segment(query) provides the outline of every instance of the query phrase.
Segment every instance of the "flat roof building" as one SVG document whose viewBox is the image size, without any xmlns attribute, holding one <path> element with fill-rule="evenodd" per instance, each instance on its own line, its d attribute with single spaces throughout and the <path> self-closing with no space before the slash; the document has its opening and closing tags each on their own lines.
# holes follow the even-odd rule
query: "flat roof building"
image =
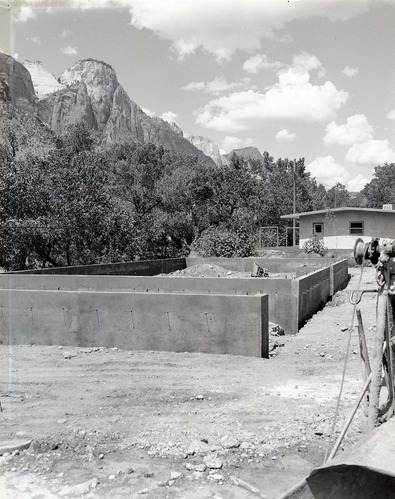
<svg viewBox="0 0 395 499">
<path fill-rule="evenodd" d="M 345 207 L 290 214 L 281 216 L 282 219 L 294 219 L 299 220 L 299 247 L 302 248 L 305 242 L 314 235 L 318 237 L 328 249 L 353 249 L 356 238 L 360 238 L 367 242 L 373 237 L 388 238 L 395 239 L 395 206 L 391 205 L 384 205 L 383 209 L 363 208 Z"/>
</svg>

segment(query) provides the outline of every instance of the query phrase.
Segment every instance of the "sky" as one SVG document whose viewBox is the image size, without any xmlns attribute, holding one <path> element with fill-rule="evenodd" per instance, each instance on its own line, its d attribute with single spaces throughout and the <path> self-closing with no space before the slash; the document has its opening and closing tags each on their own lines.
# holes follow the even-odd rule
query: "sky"
<svg viewBox="0 0 395 499">
<path fill-rule="evenodd" d="M 91 57 L 109 63 L 116 71 L 119 81 L 133 100 L 147 112 L 178 123 L 186 135 L 199 135 L 213 140 L 223 152 L 252 145 L 276 158 L 304 158 L 309 172 L 328 188 L 341 181 L 350 191 L 359 191 L 372 177 L 375 166 L 395 161 L 395 0 L 76 0 L 16 0 L 10 15 L 12 36 L 6 35 L 7 9 L 0 9 L 0 49 L 15 56 L 20 62 L 40 60 L 46 69 L 58 77 L 78 60 Z"/>
</svg>

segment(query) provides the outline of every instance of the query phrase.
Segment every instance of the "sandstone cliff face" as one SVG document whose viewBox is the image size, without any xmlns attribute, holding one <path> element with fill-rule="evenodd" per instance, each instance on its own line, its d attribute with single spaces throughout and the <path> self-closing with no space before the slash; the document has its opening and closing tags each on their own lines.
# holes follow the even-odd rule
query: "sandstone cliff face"
<svg viewBox="0 0 395 499">
<path fill-rule="evenodd" d="M 38 75 L 34 80 L 37 88 L 35 92 L 29 71 L 10 57 L 0 53 L 0 79 L 9 83 L 12 90 L 12 101 L 17 108 L 36 117 L 56 133 L 60 133 L 69 125 L 82 121 L 98 132 L 103 144 L 107 145 L 115 143 L 145 143 L 150 142 L 164 147 L 174 153 L 197 156 L 206 161 L 212 162 L 205 154 L 183 137 L 182 131 L 177 125 L 168 123 L 160 118 L 147 116 L 137 104 L 132 101 L 118 81 L 116 73 L 110 65 L 100 61 L 89 59 L 79 61 L 61 75 L 59 85 L 52 80 L 46 70 L 40 66 L 30 63 Z"/>
<path fill-rule="evenodd" d="M 39 98 L 57 91 L 62 89 L 65 87 L 60 83 L 56 79 L 50 72 L 45 69 L 40 61 L 31 61 L 27 60 L 23 62 L 23 66 L 29 71 L 32 81 L 36 96 Z"/>
<path fill-rule="evenodd" d="M 221 166 L 228 163 L 223 158 L 220 153 L 218 146 L 214 142 L 209 139 L 205 138 L 201 136 L 190 136 L 186 138 L 196 147 L 196 148 L 200 150 L 206 155 L 210 157 L 215 162 L 217 166 Z"/>
<path fill-rule="evenodd" d="M 26 68 L 21 64 L 8 55 L 0 52 L 0 79 L 8 85 L 9 91 L 8 97 L 11 104 L 26 112 L 34 113 L 34 107 L 36 100 L 35 93 L 30 74 Z"/>
<path fill-rule="evenodd" d="M 256 160 L 263 161 L 264 159 L 262 155 L 259 150 L 255 147 L 249 146 L 251 147 L 248 147 L 237 149 L 232 150 L 231 152 L 225 155 L 225 158 L 230 159 L 233 154 L 235 154 L 239 157 L 244 159 L 248 162 L 250 160 Z"/>
</svg>

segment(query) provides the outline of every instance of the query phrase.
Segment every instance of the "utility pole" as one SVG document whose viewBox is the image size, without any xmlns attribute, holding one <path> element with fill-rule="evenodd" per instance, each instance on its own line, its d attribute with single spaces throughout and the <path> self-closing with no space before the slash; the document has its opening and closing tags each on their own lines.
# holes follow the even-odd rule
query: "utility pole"
<svg viewBox="0 0 395 499">
<path fill-rule="evenodd" d="M 295 215 L 296 211 L 296 186 L 295 173 L 295 169 L 296 159 L 294 159 L 293 166 L 293 212 Z M 296 220 L 297 219 L 293 218 L 293 246 L 297 245 L 296 244 Z"/>
</svg>

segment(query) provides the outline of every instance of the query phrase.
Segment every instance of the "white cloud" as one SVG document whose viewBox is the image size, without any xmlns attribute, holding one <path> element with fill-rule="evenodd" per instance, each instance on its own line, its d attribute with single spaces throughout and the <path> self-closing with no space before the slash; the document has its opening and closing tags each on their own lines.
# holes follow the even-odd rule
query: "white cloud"
<svg viewBox="0 0 395 499">
<path fill-rule="evenodd" d="M 364 186 L 370 181 L 361 174 L 358 174 L 357 176 L 347 182 L 347 189 L 352 192 L 357 192 L 361 191 L 364 187 Z"/>
<path fill-rule="evenodd" d="M 307 165 L 306 169 L 311 173 L 312 177 L 315 177 L 318 181 L 323 183 L 331 187 L 338 183 L 346 184 L 348 180 L 349 175 L 346 169 L 338 163 L 337 164 L 336 160 L 330 155 L 323 157 L 318 157 L 313 161 Z"/>
<path fill-rule="evenodd" d="M 258 70 L 265 69 L 273 69 L 277 70 L 284 66 L 282 63 L 277 61 L 273 62 L 270 62 L 265 54 L 256 54 L 258 55 L 252 56 L 243 63 L 243 70 L 249 73 L 254 74 L 258 73 Z"/>
<path fill-rule="evenodd" d="M 345 158 L 352 163 L 363 164 L 379 164 L 395 162 L 395 151 L 391 148 L 388 140 L 373 140 L 373 139 L 363 143 L 354 144 L 348 151 Z"/>
<path fill-rule="evenodd" d="M 251 138 L 241 139 L 237 137 L 233 136 L 226 136 L 223 142 L 222 149 L 224 153 L 228 153 L 232 151 L 234 149 L 239 149 L 245 147 L 247 147 L 253 144 L 253 139 Z"/>
<path fill-rule="evenodd" d="M 169 111 L 162 114 L 161 117 L 164 121 L 166 121 L 170 123 L 176 123 L 176 120 L 178 116 L 177 113 L 171 112 L 173 111 Z"/>
<path fill-rule="evenodd" d="M 387 118 L 391 120 L 395 120 L 395 109 L 391 111 L 387 114 Z"/>
<path fill-rule="evenodd" d="M 319 15 L 334 20 L 346 20 L 368 9 L 369 0 L 361 0 L 353 2 L 344 2 L 344 0 L 322 0 L 314 2 L 296 2 L 291 5 L 284 1 L 245 0 L 241 2 L 229 2 L 229 0 L 165 0 L 129 0 L 125 3 L 131 6 L 131 24 L 138 29 L 148 29 L 172 43 L 172 47 L 181 58 L 194 53 L 199 48 L 215 55 L 217 59 L 229 59 L 236 50 L 260 50 L 262 37 L 272 36 L 275 30 L 283 27 L 288 21 Z"/>
<path fill-rule="evenodd" d="M 67 46 L 60 49 L 61 52 L 66 55 L 77 55 L 78 52 L 76 47 L 73 47 L 69 45 L 67 45 Z"/>
<path fill-rule="evenodd" d="M 264 93 L 252 90 L 236 92 L 210 101 L 202 110 L 196 112 L 197 117 L 196 122 L 204 126 L 221 131 L 244 130 L 252 128 L 262 121 L 270 119 L 282 119 L 316 121 L 321 121 L 329 118 L 348 101 L 348 93 L 342 90 L 338 90 L 332 82 L 328 81 L 321 85 L 313 85 L 310 81 L 309 70 L 318 69 L 322 66 L 316 57 L 306 53 L 302 53 L 294 57 L 294 64 L 286 70 L 279 72 L 278 77 L 279 81 Z"/>
<path fill-rule="evenodd" d="M 348 77 L 352 77 L 359 73 L 359 68 L 357 67 L 354 68 L 347 65 L 342 71 L 343 74 Z"/>
<path fill-rule="evenodd" d="M 317 181 L 323 183 L 327 188 L 333 187 L 338 182 L 346 186 L 347 189 L 352 192 L 358 192 L 370 181 L 361 174 L 359 174 L 352 178 L 346 168 L 341 165 L 331 156 L 327 156 L 323 157 L 317 157 L 314 161 L 307 165 L 306 169 L 311 173 L 312 177 L 316 177 Z"/>
<path fill-rule="evenodd" d="M 150 110 L 150 109 L 143 107 L 142 106 L 142 111 L 146 114 L 151 117 L 155 117 L 156 115 L 156 113 L 155 112 Z"/>
<path fill-rule="evenodd" d="M 36 15 L 32 7 L 30 6 L 25 5 L 20 7 L 16 9 L 16 11 L 14 19 L 16 22 L 27 22 L 27 21 L 36 17 Z"/>
<path fill-rule="evenodd" d="M 365 115 L 361 114 L 357 114 L 347 118 L 346 124 L 341 125 L 337 125 L 334 121 L 328 124 L 325 129 L 326 133 L 323 139 L 325 145 L 337 144 L 342 145 L 352 145 L 356 143 L 370 141 L 373 136 L 373 127 L 369 124 Z"/>
<path fill-rule="evenodd" d="M 240 88 L 245 86 L 249 81 L 249 77 L 240 82 L 229 82 L 222 77 L 216 77 L 215 79 L 208 82 L 191 82 L 185 86 L 181 87 L 182 90 L 190 91 L 203 90 L 208 93 L 217 94 L 236 88 Z"/>
<path fill-rule="evenodd" d="M 286 129 L 281 129 L 276 135 L 276 140 L 280 142 L 284 141 L 287 142 L 291 142 L 295 140 L 297 136 L 296 133 L 292 133 L 290 132 Z"/>
</svg>

